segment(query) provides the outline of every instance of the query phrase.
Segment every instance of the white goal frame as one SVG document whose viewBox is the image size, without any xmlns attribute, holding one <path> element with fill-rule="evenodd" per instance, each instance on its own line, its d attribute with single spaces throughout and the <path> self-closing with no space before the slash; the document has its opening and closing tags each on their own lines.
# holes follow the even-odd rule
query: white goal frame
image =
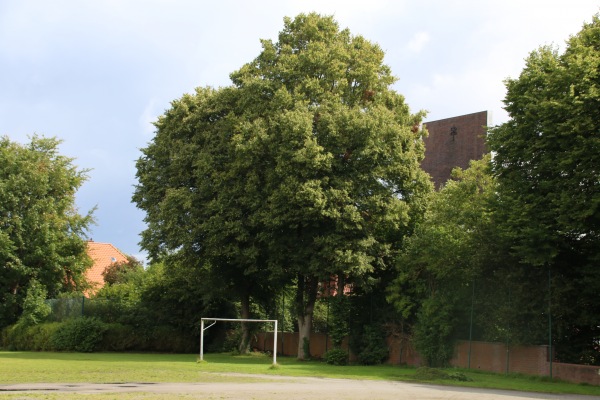
<svg viewBox="0 0 600 400">
<path fill-rule="evenodd" d="M 240 319 L 218 318 L 201 318 L 200 346 L 200 361 L 203 361 L 203 356 L 204 352 L 203 347 L 204 331 L 214 325 L 217 321 L 236 322 L 270 322 L 274 323 L 274 330 L 273 353 L 273 365 L 276 365 L 277 345 L 278 320 L 260 319 Z M 205 321 L 213 321 L 213 323 L 209 325 L 205 328 L 204 325 Z"/>
</svg>

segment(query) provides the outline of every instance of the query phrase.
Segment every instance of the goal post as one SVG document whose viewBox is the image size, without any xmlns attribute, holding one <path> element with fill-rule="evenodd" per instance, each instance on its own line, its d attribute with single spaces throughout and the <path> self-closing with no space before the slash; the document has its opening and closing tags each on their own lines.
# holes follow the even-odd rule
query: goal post
<svg viewBox="0 0 600 400">
<path fill-rule="evenodd" d="M 200 360 L 203 361 L 203 347 L 204 331 L 214 325 L 217 321 L 232 322 L 267 322 L 274 323 L 274 330 L 273 353 L 273 365 L 276 365 L 277 344 L 278 320 L 260 319 L 241 319 L 219 318 L 201 318 L 200 346 Z M 213 321 L 213 323 L 209 325 L 205 328 L 205 321 Z"/>
</svg>

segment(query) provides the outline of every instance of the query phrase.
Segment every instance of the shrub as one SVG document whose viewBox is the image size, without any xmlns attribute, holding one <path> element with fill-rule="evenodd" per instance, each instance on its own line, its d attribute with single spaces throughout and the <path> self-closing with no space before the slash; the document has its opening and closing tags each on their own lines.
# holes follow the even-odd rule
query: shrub
<svg viewBox="0 0 600 400">
<path fill-rule="evenodd" d="M 104 333 L 107 331 L 107 325 L 95 318 L 84 317 L 67 320 L 59 326 L 53 336 L 53 346 L 56 350 L 61 351 L 92 352 L 97 349 L 102 342 Z"/>
<path fill-rule="evenodd" d="M 31 339 L 31 347 L 27 350 L 38 351 L 54 351 L 53 338 L 56 332 L 59 328 L 61 324 L 55 322 L 51 322 L 33 326 L 28 329 Z"/>
<path fill-rule="evenodd" d="M 348 352 L 340 348 L 333 348 L 325 353 L 323 357 L 326 363 L 331 365 L 335 365 L 342 366 L 348 364 Z"/>
<path fill-rule="evenodd" d="M 188 353 L 197 351 L 199 348 L 199 343 L 191 332 L 182 332 L 170 326 L 161 325 L 154 328 L 152 332 L 150 347 L 153 351 L 165 352 Z"/>
<path fill-rule="evenodd" d="M 45 301 L 47 294 L 46 289 L 36 280 L 32 280 L 26 294 L 23 304 L 23 310 L 21 318 L 20 318 L 23 323 L 30 324 L 37 324 L 41 322 L 50 314 L 51 310 L 50 306 Z"/>
<path fill-rule="evenodd" d="M 427 365 L 431 367 L 447 367 L 453 355 L 455 345 L 454 336 L 454 328 L 456 324 L 454 315 L 456 314 L 452 304 L 444 299 L 430 298 L 424 302 L 418 316 L 418 321 L 414 328 L 414 336 L 416 348 L 419 353 L 427 361 Z"/>
<path fill-rule="evenodd" d="M 377 325 L 365 325 L 361 336 L 353 338 L 353 346 L 356 350 L 357 361 L 363 365 L 374 365 L 379 364 L 386 360 L 389 354 L 389 350 L 385 339 L 385 332 Z"/>
<path fill-rule="evenodd" d="M 58 323 L 47 323 L 32 325 L 21 321 L 5 329 L 2 331 L 2 347 L 11 350 L 46 351 L 50 351 L 54 350 L 53 341 L 53 337 L 60 324 Z"/>
<path fill-rule="evenodd" d="M 143 347 L 142 339 L 140 341 L 133 327 L 129 325 L 125 325 L 118 323 L 105 324 L 106 330 L 99 348 L 104 351 L 114 351 L 118 352 L 144 348 Z"/>
</svg>

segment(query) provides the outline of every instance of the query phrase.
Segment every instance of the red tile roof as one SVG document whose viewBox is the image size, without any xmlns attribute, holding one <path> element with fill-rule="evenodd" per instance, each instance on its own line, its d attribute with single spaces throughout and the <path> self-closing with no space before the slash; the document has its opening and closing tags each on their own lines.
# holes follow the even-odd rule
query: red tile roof
<svg viewBox="0 0 600 400">
<path fill-rule="evenodd" d="M 93 288 L 85 293 L 88 295 L 92 294 L 99 289 L 104 286 L 105 283 L 102 274 L 107 266 L 115 262 L 120 262 L 127 261 L 127 257 L 110 243 L 101 243 L 90 240 L 88 242 L 87 252 L 94 264 L 87 270 L 85 274 L 87 280 Z"/>
</svg>

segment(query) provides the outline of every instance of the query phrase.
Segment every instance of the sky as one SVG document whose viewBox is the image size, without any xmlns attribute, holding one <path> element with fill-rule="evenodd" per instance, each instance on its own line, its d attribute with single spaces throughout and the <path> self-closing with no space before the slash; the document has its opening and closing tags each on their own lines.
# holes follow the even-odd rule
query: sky
<svg viewBox="0 0 600 400">
<path fill-rule="evenodd" d="M 130 201 L 137 181 L 135 161 L 154 136 L 153 122 L 170 107 L 170 102 L 199 87 L 222 87 L 230 84 L 229 74 L 256 58 L 261 50 L 260 39 L 276 40 L 283 27 L 283 18 L 311 12 L 334 16 L 339 26 L 378 44 L 386 52 L 385 62 L 398 79 L 393 89 L 404 96 L 412 111 L 427 110 L 426 122 L 486 110 L 491 112 L 493 125 L 504 123 L 510 118 L 502 108 L 505 91 L 504 79 L 518 77 L 529 54 L 541 46 L 550 45 L 564 50 L 565 41 L 600 11 L 600 1 L 596 0 L 374 0 L 364 1 L 342 0 L 218 0 L 0 0 L 0 135 L 20 143 L 27 143 L 33 134 L 61 139 L 60 153 L 75 159 L 73 163 L 80 169 L 89 169 L 89 179 L 75 195 L 79 212 L 83 214 L 95 207 L 95 223 L 88 233 L 94 241 L 111 243 L 127 254 L 146 260 L 146 253 L 139 245 L 145 214 Z"/>
</svg>

